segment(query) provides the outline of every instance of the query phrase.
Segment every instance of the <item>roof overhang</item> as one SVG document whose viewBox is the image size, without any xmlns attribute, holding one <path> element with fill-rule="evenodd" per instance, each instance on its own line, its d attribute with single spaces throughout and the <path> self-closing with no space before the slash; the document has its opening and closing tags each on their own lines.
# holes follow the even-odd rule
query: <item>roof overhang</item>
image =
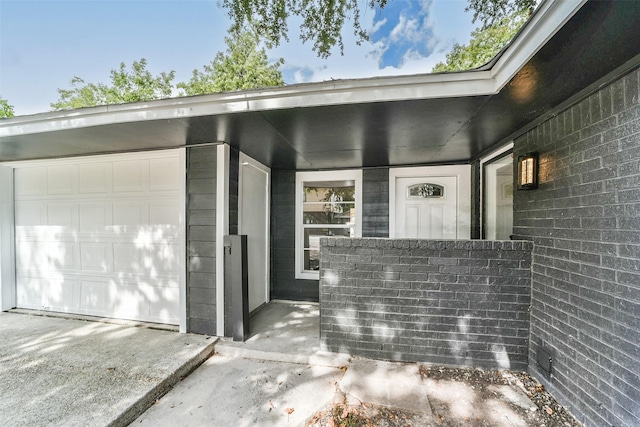
<svg viewBox="0 0 640 427">
<path fill-rule="evenodd" d="M 274 168 L 287 169 L 313 169 L 463 162 L 479 155 L 614 71 L 619 73 L 638 64 L 640 40 L 635 34 L 635 24 L 640 21 L 640 6 L 635 2 L 610 2 L 546 0 L 514 40 L 488 67 L 465 72 L 333 81 L 258 90 L 225 93 L 39 114 L 0 121 L 0 161 L 23 160 L 178 147 L 209 143 L 226 142 Z"/>
</svg>

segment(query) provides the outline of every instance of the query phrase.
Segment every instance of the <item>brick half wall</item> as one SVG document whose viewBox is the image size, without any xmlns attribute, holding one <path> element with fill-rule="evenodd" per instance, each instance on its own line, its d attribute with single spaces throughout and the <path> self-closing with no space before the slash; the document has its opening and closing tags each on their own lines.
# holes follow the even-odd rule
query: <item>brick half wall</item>
<svg viewBox="0 0 640 427">
<path fill-rule="evenodd" d="M 470 241 L 366 238 L 321 238 L 320 293 L 320 337 L 323 350 L 387 360 L 424 362 L 454 366 L 470 366 L 501 369 L 526 370 L 528 361 L 529 310 L 531 290 L 531 259 L 532 243 L 525 241 Z"/>
</svg>

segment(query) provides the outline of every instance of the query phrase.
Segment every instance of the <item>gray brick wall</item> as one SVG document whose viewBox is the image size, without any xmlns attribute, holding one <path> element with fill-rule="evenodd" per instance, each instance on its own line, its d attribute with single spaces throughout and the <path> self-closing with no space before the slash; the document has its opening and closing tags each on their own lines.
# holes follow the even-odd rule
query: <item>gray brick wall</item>
<svg viewBox="0 0 640 427">
<path fill-rule="evenodd" d="M 516 192 L 514 199 L 514 232 L 535 242 L 532 270 L 532 289 L 530 370 L 587 426 L 640 426 L 640 110 L 640 71 L 636 70 L 596 92 L 515 140 L 515 155 L 537 150 L 540 155 L 540 184 L 537 190 Z M 545 376 L 536 363 L 537 354 L 543 346 L 553 353 L 552 376 Z"/>
<path fill-rule="evenodd" d="M 216 217 L 216 146 L 208 146 L 188 149 L 187 172 L 187 255 L 188 259 L 187 284 L 187 308 L 188 328 L 189 332 L 211 335 L 216 335 L 216 277 L 215 273 L 216 259 L 216 229 L 215 225 Z"/>
<path fill-rule="evenodd" d="M 531 243 L 519 241 L 449 241 L 365 238 L 358 239 L 322 238 L 321 245 L 320 307 L 321 343 L 323 349 L 379 359 L 426 362 L 458 366 L 471 366 L 523 370 L 527 368 L 529 325 Z"/>
</svg>

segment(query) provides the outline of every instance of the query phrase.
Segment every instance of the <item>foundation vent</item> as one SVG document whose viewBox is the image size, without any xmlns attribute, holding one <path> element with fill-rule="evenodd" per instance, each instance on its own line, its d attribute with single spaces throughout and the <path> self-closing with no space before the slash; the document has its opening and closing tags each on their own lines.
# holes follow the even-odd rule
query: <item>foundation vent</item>
<svg viewBox="0 0 640 427">
<path fill-rule="evenodd" d="M 546 376 L 550 378 L 552 373 L 553 359 L 553 352 L 549 347 L 543 346 L 538 349 L 536 362 L 540 369 Z"/>
</svg>

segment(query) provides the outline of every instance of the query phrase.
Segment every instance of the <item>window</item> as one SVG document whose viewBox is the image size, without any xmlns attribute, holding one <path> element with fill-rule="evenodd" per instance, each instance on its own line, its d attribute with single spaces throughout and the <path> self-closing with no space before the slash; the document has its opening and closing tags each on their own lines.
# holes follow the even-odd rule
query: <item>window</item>
<svg viewBox="0 0 640 427">
<path fill-rule="evenodd" d="M 346 170 L 342 171 L 316 172 L 301 172 L 296 175 L 296 278 L 305 279 L 319 279 L 319 238 L 328 236 L 343 237 L 361 237 L 361 200 L 362 174 L 361 170 Z"/>
<path fill-rule="evenodd" d="M 482 227 L 484 239 L 493 240 L 509 240 L 512 233 L 513 225 L 513 193 L 514 185 L 512 144 L 506 150 L 502 150 L 486 160 L 483 164 L 483 216 Z"/>
</svg>

